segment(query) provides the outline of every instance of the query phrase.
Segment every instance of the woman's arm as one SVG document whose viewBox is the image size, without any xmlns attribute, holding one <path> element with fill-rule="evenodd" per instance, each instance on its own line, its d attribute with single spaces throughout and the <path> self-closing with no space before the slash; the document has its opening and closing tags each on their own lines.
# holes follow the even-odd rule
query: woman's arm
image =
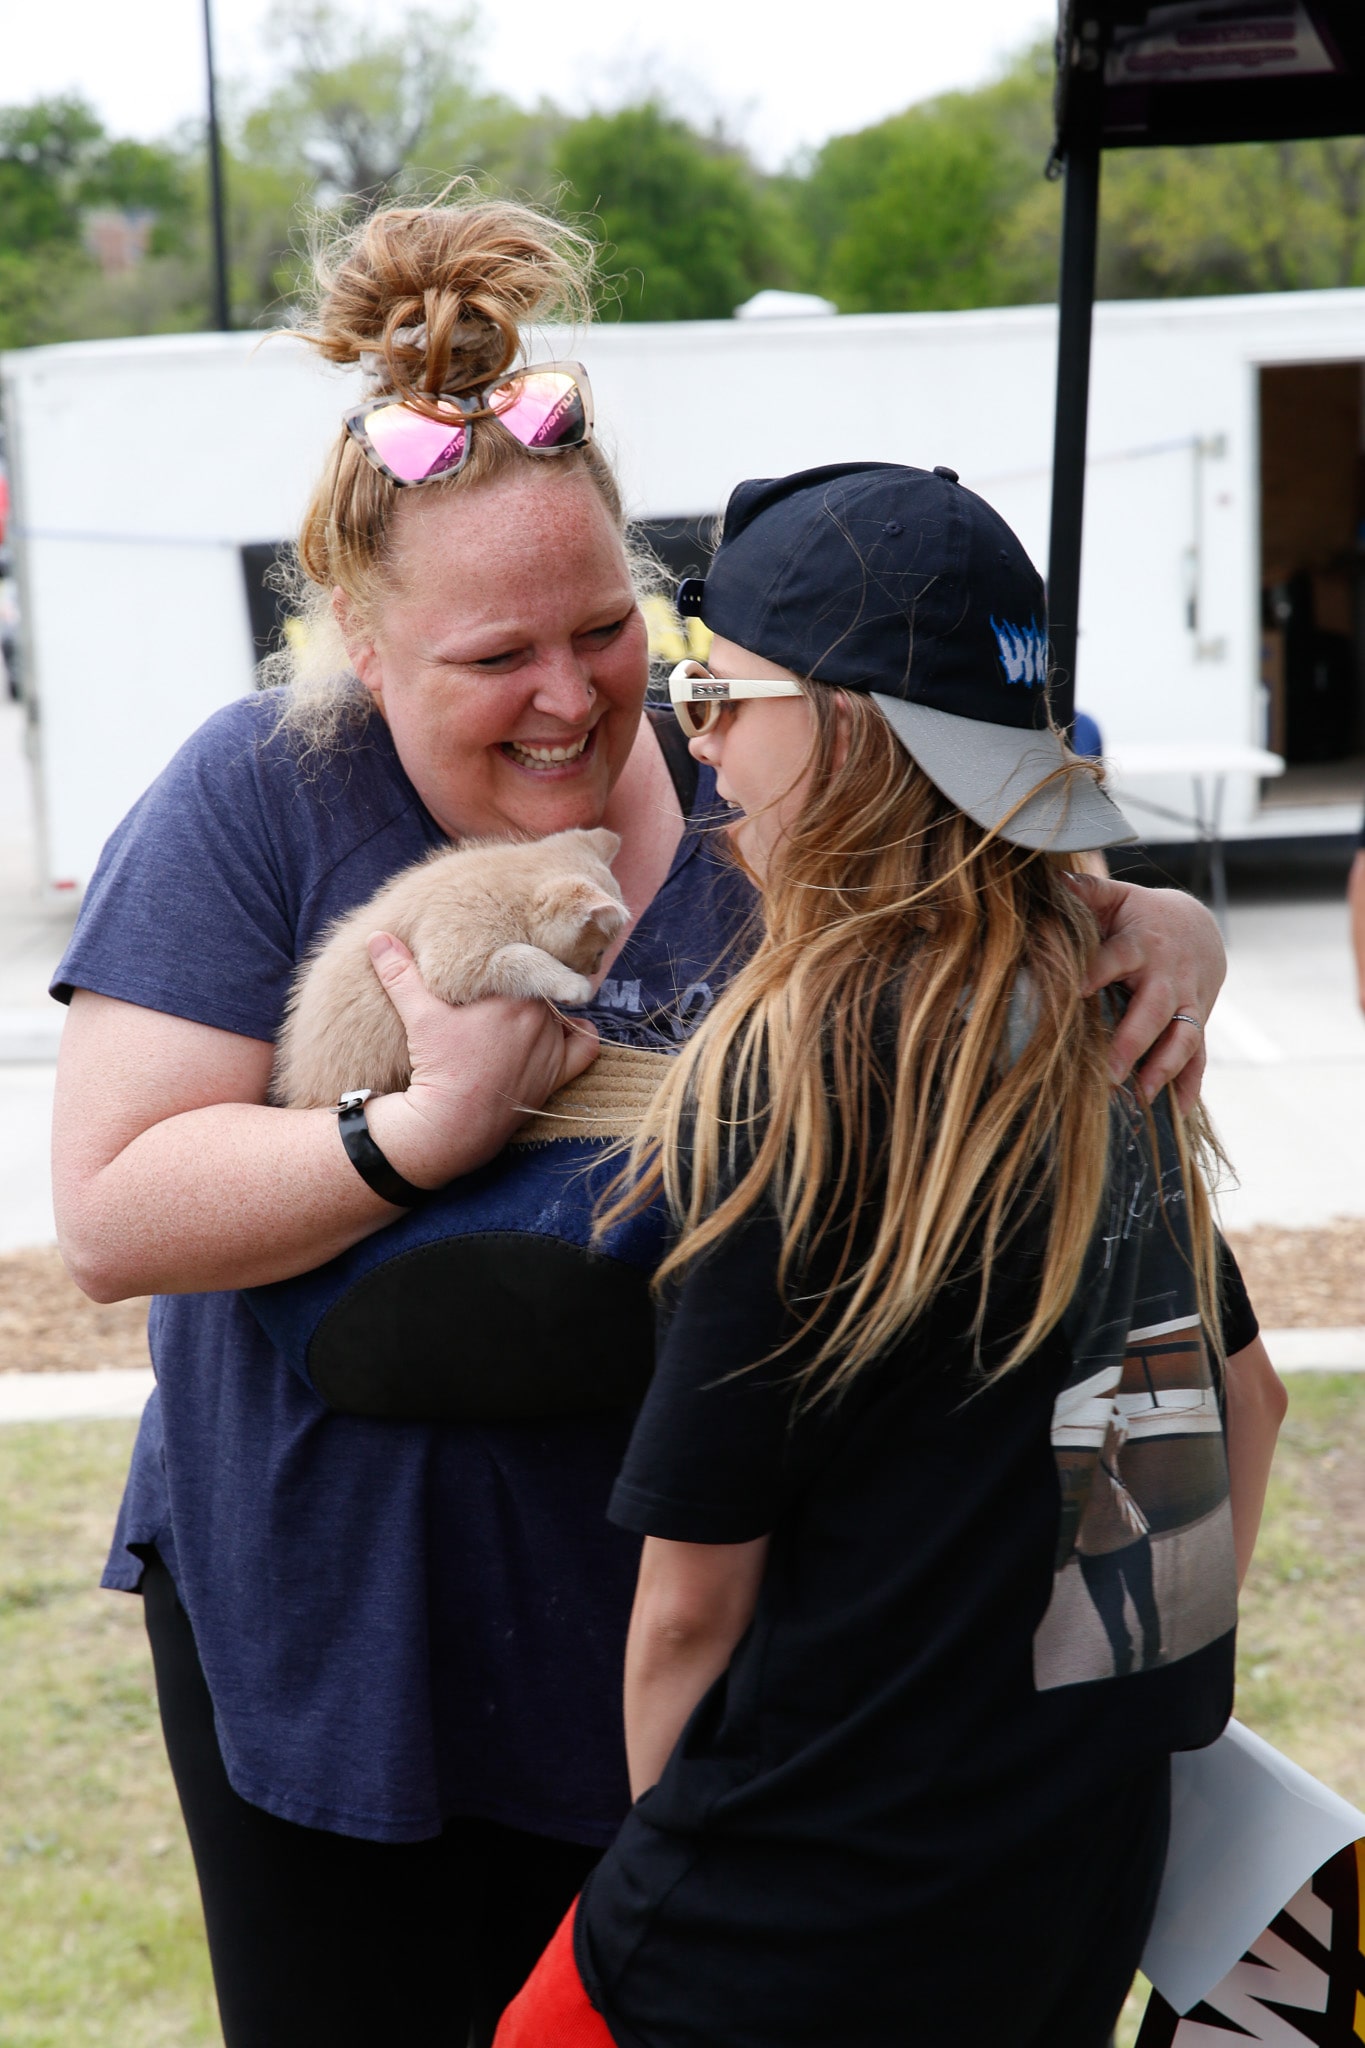
<svg viewBox="0 0 1365 2048">
<path fill-rule="evenodd" d="M 309 1270 L 369 1235 L 401 1213 L 372 1192 L 345 1155 L 331 1109 L 288 1110 L 265 1104 L 274 1048 L 270 1044 L 78 990 L 63 1034 L 54 1113 L 53 1178 L 58 1235 L 66 1264 L 83 1291 L 103 1302 L 147 1292 L 186 1293 L 263 1284 Z M 408 1031 L 414 1078 L 407 1092 L 372 1099 L 366 1110 L 373 1137 L 398 1171 L 419 1186 L 436 1187 L 494 1157 L 526 1112 L 587 1066 L 598 1050 L 594 1034 L 565 1028 L 545 1004 L 495 999 L 454 1009 L 428 994 L 406 949 L 377 950 L 376 968 Z"/>
<path fill-rule="evenodd" d="M 626 1648 L 625 1685 L 626 1746 L 632 1797 L 637 1799 L 657 1782 L 686 1722 L 701 1697 L 726 1667 L 754 1612 L 770 1540 L 766 1536 L 741 1544 L 699 1544 L 646 1537 Z"/>
<path fill-rule="evenodd" d="M 1288 1406 L 1288 1394 L 1259 1337 L 1225 1361 L 1226 1429 L 1233 1528 L 1239 1587 L 1244 1583 L 1256 1543 L 1277 1436 Z"/>
<path fill-rule="evenodd" d="M 1111 1050 L 1111 1072 L 1115 1082 L 1123 1079 L 1140 1059 L 1141 1090 L 1149 1101 L 1171 1083 L 1179 1108 L 1188 1114 L 1197 1101 L 1205 1065 L 1204 1025 L 1210 1015 L 1226 973 L 1226 955 L 1215 919 L 1198 901 L 1178 890 L 1146 888 L 1080 873 L 1072 879 L 1099 922 L 1102 942 L 1093 962 L 1086 993 L 1117 982 L 1127 986 L 1132 998 L 1116 1030 Z M 1178 1012 L 1188 1013 L 1197 1023 L 1172 1022 Z"/>
</svg>

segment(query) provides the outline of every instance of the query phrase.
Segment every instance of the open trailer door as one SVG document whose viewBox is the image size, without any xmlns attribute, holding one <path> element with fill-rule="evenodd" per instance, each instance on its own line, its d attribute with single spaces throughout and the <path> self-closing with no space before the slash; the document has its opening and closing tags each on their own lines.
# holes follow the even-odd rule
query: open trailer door
<svg viewBox="0 0 1365 2048">
<path fill-rule="evenodd" d="M 1091 329 L 1102 154 L 1105 149 L 1278 140 L 1365 133 L 1365 0 L 1060 0 L 1057 47 L 1056 136 L 1051 169 L 1065 173 L 1049 583 L 1055 713 L 1069 724 L 1074 711 Z M 1347 531 L 1346 497 L 1358 517 L 1360 483 L 1345 478 L 1360 449 L 1358 366 L 1313 366 L 1296 387 L 1291 366 L 1262 371 L 1261 424 L 1269 465 L 1263 472 L 1262 578 L 1285 571 L 1285 587 L 1267 584 L 1267 660 L 1286 662 L 1276 697 L 1291 765 L 1311 766 L 1303 749 L 1351 750 L 1360 739 L 1360 688 L 1341 681 L 1356 643 L 1353 602 L 1342 609 L 1340 539 Z M 1305 506 L 1301 473 L 1294 480 L 1280 422 L 1300 402 L 1316 417 L 1340 406 L 1351 414 L 1346 443 L 1329 465 L 1341 503 L 1331 535 L 1305 533 L 1279 553 L 1276 523 L 1291 503 Z M 1321 686 L 1336 710 L 1314 703 L 1312 677 L 1324 661 L 1337 664 L 1338 681 Z M 1308 574 L 1315 607 L 1310 625 L 1303 601 L 1302 575 Z M 1298 602 L 1293 618 L 1277 616 L 1273 607 Z M 1336 652 L 1328 654 L 1321 636 L 1336 634 Z M 1354 530 L 1343 551 L 1354 559 Z M 1285 594 L 1297 576 L 1297 601 Z M 1337 702 L 1350 696 L 1350 718 Z"/>
<path fill-rule="evenodd" d="M 1287 762 L 1286 774 L 1264 793 L 1270 806 L 1354 801 L 1365 795 L 1364 667 L 1361 538 L 1365 522 L 1365 467 L 1362 463 L 1362 362 L 1357 360 L 1265 365 L 1258 372 L 1260 517 L 1259 527 L 1262 658 L 1268 745 Z"/>
</svg>

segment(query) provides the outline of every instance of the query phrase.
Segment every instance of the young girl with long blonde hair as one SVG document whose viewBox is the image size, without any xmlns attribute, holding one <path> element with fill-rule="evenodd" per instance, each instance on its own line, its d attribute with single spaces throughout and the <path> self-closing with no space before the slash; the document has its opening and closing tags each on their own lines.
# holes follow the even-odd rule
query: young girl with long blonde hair
<svg viewBox="0 0 1365 2048">
<path fill-rule="evenodd" d="M 674 1068 L 634 1144 L 625 1204 L 665 1192 L 678 1229 L 660 1278 L 668 1312 L 657 1369 L 612 1500 L 612 1519 L 646 1538 L 625 1673 L 633 1811 L 501 2029 L 498 2048 L 1102 2048 L 1139 1958 L 1164 1859 L 1170 1752 L 1211 1742 L 1231 1711 L 1238 1569 L 1253 1538 L 1280 1398 L 1243 1289 L 1215 1232 L 1200 1163 L 1202 1125 L 1109 1080 L 1113 1007 L 1081 992 L 1095 932 L 1069 857 L 1132 836 L 1097 777 L 1048 726 L 1042 585 L 1013 533 L 952 474 L 862 463 L 739 487 L 707 579 L 679 593 L 716 633 L 708 669 L 681 664 L 670 687 L 695 753 L 739 812 L 732 843 L 762 890 L 763 937 Z"/>
</svg>

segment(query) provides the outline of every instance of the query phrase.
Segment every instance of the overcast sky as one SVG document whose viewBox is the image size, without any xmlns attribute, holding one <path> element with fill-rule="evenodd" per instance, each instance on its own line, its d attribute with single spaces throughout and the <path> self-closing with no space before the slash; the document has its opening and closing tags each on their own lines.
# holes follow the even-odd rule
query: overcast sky
<svg viewBox="0 0 1365 2048">
<path fill-rule="evenodd" d="M 688 0 L 667 10 L 644 0 L 494 0 L 481 8 L 483 82 L 528 105 L 544 95 L 575 111 L 619 103 L 641 87 L 658 84 L 702 121 L 720 113 L 770 167 L 834 134 L 863 126 L 930 94 L 983 79 L 1000 57 L 1052 23 L 1049 0 L 736 0 Z M 0 44 L 0 104 L 21 103 L 39 96 L 75 91 L 91 101 L 114 133 L 154 138 L 202 111 L 202 0 L 58 0 L 56 7 L 4 0 Z M 219 71 L 228 78 L 260 78 L 266 69 L 259 31 L 269 0 L 212 0 Z M 365 11 L 380 23 L 402 15 L 402 0 L 369 0 Z"/>
</svg>

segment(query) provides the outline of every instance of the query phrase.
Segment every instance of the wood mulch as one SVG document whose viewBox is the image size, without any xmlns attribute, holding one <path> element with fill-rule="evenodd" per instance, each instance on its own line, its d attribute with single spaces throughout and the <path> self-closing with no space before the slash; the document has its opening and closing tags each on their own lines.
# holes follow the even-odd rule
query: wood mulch
<svg viewBox="0 0 1365 2048">
<path fill-rule="evenodd" d="M 41 1247 L 0 1254 L 0 1372 L 93 1370 L 148 1366 L 149 1360 L 146 1331 L 148 1300 L 142 1297 L 105 1306 L 89 1301 L 69 1278 L 55 1247 Z"/>
<path fill-rule="evenodd" d="M 1229 1241 L 1241 1267 L 1258 1319 L 1264 1328 L 1322 1328 L 1365 1325 L 1365 1220 L 1338 1218 L 1316 1229 L 1285 1230 L 1266 1225 L 1228 1233 Z"/>
<path fill-rule="evenodd" d="M 109 1305 L 91 1303 L 69 1279 L 54 1246 L 0 1254 L 0 1372 L 88 1370 L 143 1366 L 149 1363 L 146 1336 L 147 1299 L 139 1298 Z M 1283 1230 L 1268 1226 L 1228 1234 L 1264 1328 L 1365 1326 L 1365 1220 L 1338 1219 L 1316 1230 Z"/>
</svg>

